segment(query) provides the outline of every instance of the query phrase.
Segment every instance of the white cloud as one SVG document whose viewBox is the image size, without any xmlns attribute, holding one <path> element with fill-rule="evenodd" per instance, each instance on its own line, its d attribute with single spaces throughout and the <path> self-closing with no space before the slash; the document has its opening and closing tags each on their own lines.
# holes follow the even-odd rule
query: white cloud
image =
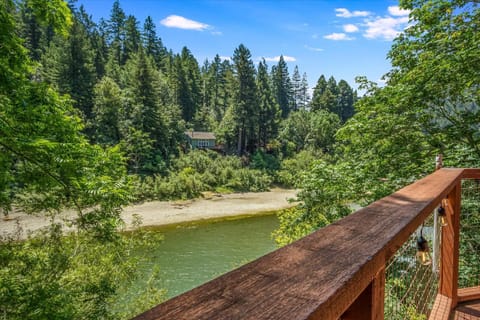
<svg viewBox="0 0 480 320">
<path fill-rule="evenodd" d="M 231 57 L 229 56 L 220 56 L 220 59 L 225 60 L 231 61 Z"/>
<path fill-rule="evenodd" d="M 345 32 L 349 33 L 358 32 L 359 30 L 359 29 L 356 25 L 352 24 L 345 24 L 347 25 L 343 25 L 343 28 Z"/>
<path fill-rule="evenodd" d="M 393 40 L 406 26 L 410 19 L 406 16 L 396 18 L 388 16 L 385 17 L 378 17 L 372 20 L 366 20 L 365 25 L 367 28 L 363 34 L 365 38 L 371 39 L 375 39 L 380 38 L 386 40 Z"/>
<path fill-rule="evenodd" d="M 274 57 L 264 57 L 265 61 L 272 62 L 278 62 L 280 60 L 280 56 L 276 56 Z M 284 55 L 283 57 L 285 62 L 295 62 L 296 60 L 296 58 L 295 57 L 287 56 Z"/>
<path fill-rule="evenodd" d="M 408 16 L 410 12 L 410 10 L 407 10 L 399 8 L 399 6 L 389 6 L 388 9 L 389 14 L 393 16 Z"/>
<path fill-rule="evenodd" d="M 220 36 L 224 34 L 220 31 L 212 31 L 211 34 L 213 35 Z"/>
<path fill-rule="evenodd" d="M 212 27 L 207 24 L 203 23 L 197 21 L 191 20 L 181 16 L 175 15 L 170 15 L 159 22 L 163 25 L 170 28 L 178 28 L 182 29 L 191 30 L 203 31 Z"/>
<path fill-rule="evenodd" d="M 313 51 L 320 52 L 324 51 L 324 49 L 320 48 L 311 47 L 307 45 L 304 46 L 304 47 L 309 50 Z"/>
<path fill-rule="evenodd" d="M 344 33 L 334 33 L 324 36 L 325 39 L 337 41 L 348 40 L 354 40 L 354 38 L 349 37 Z"/>
<path fill-rule="evenodd" d="M 354 11 L 352 12 L 345 8 L 337 8 L 335 10 L 336 12 L 336 16 L 339 17 L 347 18 L 356 17 L 365 17 L 370 15 L 371 13 L 367 11 Z"/>
</svg>

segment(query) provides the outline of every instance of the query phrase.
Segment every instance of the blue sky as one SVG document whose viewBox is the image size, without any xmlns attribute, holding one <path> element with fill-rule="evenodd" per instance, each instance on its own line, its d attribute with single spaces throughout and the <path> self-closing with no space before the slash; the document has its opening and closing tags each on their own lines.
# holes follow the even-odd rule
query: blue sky
<svg viewBox="0 0 480 320">
<path fill-rule="evenodd" d="M 324 74 L 327 78 L 333 75 L 337 80 L 344 79 L 355 88 L 354 78 L 361 75 L 366 76 L 372 81 L 379 82 L 382 75 L 389 71 L 390 64 L 386 57 L 396 34 L 407 26 L 408 12 L 399 9 L 397 1 L 347 1 L 293 0 L 261 1 L 246 0 L 228 1 L 196 0 L 192 1 L 178 0 L 121 0 L 120 4 L 125 13 L 134 15 L 143 27 L 144 18 L 150 15 L 156 24 L 157 32 L 166 47 L 177 53 L 186 45 L 201 64 L 206 59 L 210 60 L 217 54 L 226 58 L 230 57 L 241 42 L 251 51 L 253 60 L 257 63 L 264 56 L 270 67 L 275 64 L 281 54 L 287 59 L 290 75 L 297 64 L 301 73 L 306 72 L 310 86 L 314 86 L 320 75 Z M 109 19 L 113 0 L 78 0 L 77 5 L 83 4 L 87 12 L 97 21 L 101 18 Z"/>
</svg>

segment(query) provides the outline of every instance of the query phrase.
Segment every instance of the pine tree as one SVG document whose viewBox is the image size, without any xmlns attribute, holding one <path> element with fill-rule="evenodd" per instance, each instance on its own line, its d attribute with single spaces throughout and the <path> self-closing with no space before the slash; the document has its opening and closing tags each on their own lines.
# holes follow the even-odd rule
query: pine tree
<svg viewBox="0 0 480 320">
<path fill-rule="evenodd" d="M 129 65 L 130 69 L 128 84 L 134 98 L 135 106 L 133 120 L 134 125 L 137 129 L 150 134 L 153 139 L 157 138 L 158 129 L 161 124 L 161 120 L 158 111 L 159 92 L 158 91 L 158 76 L 151 62 L 142 49 L 134 57 Z"/>
<path fill-rule="evenodd" d="M 327 82 L 324 75 L 322 74 L 319 78 L 315 87 L 314 87 L 312 99 L 310 103 L 310 106 L 311 110 L 318 110 L 326 108 L 323 104 L 322 98 L 324 94 L 327 89 Z"/>
<path fill-rule="evenodd" d="M 19 35 L 24 41 L 24 45 L 29 51 L 29 56 L 35 61 L 39 61 L 41 58 L 48 45 L 49 44 L 45 42 L 46 38 L 47 28 L 39 24 L 31 8 L 29 8 L 24 2 L 19 4 L 18 18 L 19 22 L 17 28 Z"/>
<path fill-rule="evenodd" d="M 75 18 L 70 31 L 70 36 L 67 38 L 60 36 L 55 37 L 43 58 L 43 62 L 42 73 L 45 79 L 59 89 L 61 93 L 66 93 L 70 95 L 74 101 L 74 106 L 83 112 L 83 115 L 90 120 L 93 106 L 93 88 L 97 79 L 94 63 L 94 52 L 84 26 Z"/>
<path fill-rule="evenodd" d="M 156 34 L 155 25 L 151 16 L 147 16 L 147 17 L 144 23 L 143 30 L 143 45 L 145 49 L 146 54 L 152 56 L 154 60 L 157 67 L 161 70 L 165 72 L 166 70 L 166 61 L 165 61 L 167 53 L 160 38 Z"/>
<path fill-rule="evenodd" d="M 113 3 L 110 18 L 107 23 L 107 41 L 110 47 L 110 52 L 111 57 L 116 63 L 121 64 L 126 61 L 123 57 L 124 51 L 125 29 L 126 17 L 125 13 L 121 7 L 119 1 L 117 0 Z"/>
<path fill-rule="evenodd" d="M 321 105 L 320 109 L 323 109 L 336 114 L 339 115 L 338 104 L 338 91 L 337 84 L 335 78 L 332 76 L 328 79 L 326 88 L 320 99 L 320 103 Z"/>
<path fill-rule="evenodd" d="M 169 72 L 169 84 L 173 93 L 173 103 L 179 106 L 182 114 L 182 119 L 187 122 L 190 122 L 193 118 L 195 114 L 195 110 L 189 92 L 189 88 L 187 80 L 180 55 L 176 54 L 173 58 Z"/>
<path fill-rule="evenodd" d="M 300 98 L 301 96 L 300 102 L 299 109 L 305 109 L 308 105 L 310 100 L 309 93 L 309 88 L 307 79 L 307 75 L 305 72 L 302 77 L 300 91 Z"/>
<path fill-rule="evenodd" d="M 123 64 L 134 55 L 133 54 L 137 53 L 141 45 L 141 37 L 140 32 L 138 28 L 138 23 L 137 19 L 133 16 L 129 15 L 125 22 L 125 34 L 123 58 Z"/>
<path fill-rule="evenodd" d="M 345 122 L 354 115 L 354 94 L 353 90 L 345 80 L 340 80 L 338 84 L 338 98 L 337 100 L 338 106 L 337 108 L 339 112 L 338 114 L 343 124 Z"/>
<path fill-rule="evenodd" d="M 218 84 L 218 103 L 215 105 L 214 110 L 216 118 L 219 123 L 225 114 L 228 107 L 231 103 L 233 96 L 233 88 L 235 83 L 233 73 L 234 75 L 233 67 L 229 60 L 224 60 L 220 63 L 217 82 Z"/>
<path fill-rule="evenodd" d="M 105 21 L 101 18 L 99 25 L 94 23 L 91 16 L 87 14 L 83 5 L 81 5 L 76 15 L 78 20 L 83 26 L 86 32 L 92 48 L 94 53 L 94 63 L 97 79 L 101 79 L 105 74 L 105 66 L 107 61 L 108 53 L 108 49 L 105 36 L 105 32 L 106 26 Z"/>
<path fill-rule="evenodd" d="M 200 110 L 201 116 L 197 116 L 195 128 L 201 126 L 203 120 L 203 127 L 207 127 L 211 130 L 219 125 L 225 113 L 228 103 L 230 92 L 228 85 L 227 73 L 231 73 L 230 65 L 226 59 L 224 63 L 217 53 L 211 64 L 207 59 L 202 68 L 202 105 Z"/>
<path fill-rule="evenodd" d="M 255 67 L 252 60 L 250 51 L 242 44 L 235 49 L 233 57 L 235 84 L 233 98 L 232 112 L 235 125 L 235 129 L 237 136 L 237 155 L 243 155 L 247 152 L 254 152 L 257 142 L 255 138 L 257 133 L 258 119 L 257 96 L 257 90 L 255 82 Z"/>
<path fill-rule="evenodd" d="M 292 87 L 289 74 L 287 65 L 282 54 L 276 67 L 272 68 L 273 85 L 277 101 L 281 109 L 282 113 L 282 118 L 286 118 L 292 109 Z"/>
<path fill-rule="evenodd" d="M 208 75 L 208 71 L 211 66 L 207 58 L 200 70 L 200 102 L 196 111 L 193 121 L 193 126 L 194 130 L 199 131 L 211 131 L 212 125 L 212 121 L 210 109 L 210 104 L 212 87 L 210 85 L 211 81 Z"/>
<path fill-rule="evenodd" d="M 124 113 L 125 118 L 121 128 L 122 142 L 122 149 L 130 155 L 129 160 L 130 167 L 134 172 L 141 173 L 154 173 L 159 171 L 169 153 L 169 135 L 165 117 L 168 115 L 161 113 L 161 81 L 159 72 L 155 69 L 153 60 L 145 54 L 144 50 L 141 47 L 138 53 L 134 54 L 131 59 L 127 61 L 126 67 L 127 73 L 127 82 L 126 93 L 130 98 L 128 108 L 132 111 Z M 140 137 L 146 138 L 145 141 L 141 141 Z"/>
<path fill-rule="evenodd" d="M 201 107 L 200 73 L 198 63 L 187 47 L 183 47 L 181 55 L 174 56 L 172 65 L 169 71 L 169 82 L 173 91 L 174 101 L 180 108 L 182 112 L 182 118 L 187 122 L 192 122 L 197 111 Z"/>
<path fill-rule="evenodd" d="M 302 80 L 299 71 L 298 66 L 295 66 L 291 81 L 292 87 L 292 111 L 296 111 L 300 109 L 303 102 L 302 87 Z"/>
<path fill-rule="evenodd" d="M 258 117 L 258 143 L 260 147 L 266 147 L 269 142 L 277 136 L 278 132 L 278 126 L 280 121 L 281 115 L 279 107 L 275 100 L 273 93 L 272 93 L 270 81 L 268 73 L 268 67 L 264 59 L 259 64 L 256 82 L 258 93 L 258 106 L 259 112 Z"/>
<path fill-rule="evenodd" d="M 196 112 L 200 109 L 201 105 L 201 87 L 200 72 L 197 60 L 195 58 L 187 47 L 182 48 L 181 56 L 182 66 L 184 70 L 185 78 L 187 84 L 188 104 L 186 107 L 190 113 L 189 117 L 185 119 L 187 122 L 192 120 Z"/>
<path fill-rule="evenodd" d="M 96 142 L 103 145 L 115 145 L 119 143 L 121 138 L 120 129 L 120 122 L 121 108 L 123 104 L 121 90 L 114 80 L 105 76 L 94 88 L 94 102 L 93 115 L 94 137 Z"/>
</svg>

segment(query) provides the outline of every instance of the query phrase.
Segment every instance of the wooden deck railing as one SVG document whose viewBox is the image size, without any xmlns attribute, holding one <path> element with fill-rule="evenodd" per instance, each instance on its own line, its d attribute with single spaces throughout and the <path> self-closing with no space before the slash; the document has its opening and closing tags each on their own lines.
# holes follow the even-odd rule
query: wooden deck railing
<svg viewBox="0 0 480 320">
<path fill-rule="evenodd" d="M 385 264 L 440 203 L 445 198 L 448 224 L 442 231 L 442 255 L 439 290 L 439 297 L 447 300 L 449 310 L 456 306 L 458 299 L 457 279 L 458 273 L 460 191 L 462 179 L 480 178 L 480 169 L 440 169 L 434 173 L 308 236 L 157 306 L 134 319 L 250 319 L 254 320 L 265 319 L 384 319 Z"/>
</svg>

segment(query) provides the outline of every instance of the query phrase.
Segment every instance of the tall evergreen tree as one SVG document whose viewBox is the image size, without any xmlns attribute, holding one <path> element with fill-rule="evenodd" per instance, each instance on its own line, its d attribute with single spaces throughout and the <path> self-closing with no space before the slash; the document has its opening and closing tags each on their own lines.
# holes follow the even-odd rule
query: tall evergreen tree
<svg viewBox="0 0 480 320">
<path fill-rule="evenodd" d="M 343 123 L 354 115 L 354 106 L 355 98 L 353 89 L 349 85 L 345 80 L 340 80 L 338 84 L 338 93 L 337 104 L 338 114 L 342 122 Z"/>
<path fill-rule="evenodd" d="M 295 111 L 300 109 L 303 101 L 302 88 L 302 79 L 297 65 L 296 65 L 293 73 L 291 82 L 292 86 L 292 110 Z"/>
<path fill-rule="evenodd" d="M 192 121 L 195 114 L 195 108 L 194 103 L 191 99 L 187 78 L 182 62 L 182 57 L 178 54 L 173 57 L 169 72 L 169 84 L 173 93 L 173 103 L 179 106 L 182 114 L 182 119 L 188 122 Z"/>
<path fill-rule="evenodd" d="M 309 90 L 307 78 L 307 74 L 305 72 L 302 77 L 300 91 L 300 102 L 299 107 L 300 109 L 304 109 L 308 106 L 310 99 L 309 94 Z"/>
<path fill-rule="evenodd" d="M 131 98 L 131 118 L 126 120 L 122 128 L 123 143 L 122 144 L 123 148 L 129 155 L 129 161 L 130 167 L 134 172 L 149 173 L 158 172 L 159 166 L 163 166 L 163 159 L 168 155 L 168 151 L 162 144 L 169 139 L 164 118 L 160 111 L 160 80 L 159 75 L 155 68 L 152 60 L 140 49 L 127 63 L 127 93 Z M 145 142 L 139 138 L 144 137 Z"/>
<path fill-rule="evenodd" d="M 161 125 L 161 118 L 158 111 L 159 92 L 158 91 L 158 76 L 151 62 L 142 49 L 133 58 L 129 69 L 131 70 L 128 76 L 128 81 L 129 89 L 133 95 L 135 105 L 133 118 L 135 127 L 140 130 L 149 134 L 153 139 L 157 139 L 158 130 Z"/>
<path fill-rule="evenodd" d="M 111 57 L 116 63 L 121 64 L 125 61 L 123 58 L 124 50 L 125 30 L 126 16 L 124 11 L 120 6 L 120 2 L 116 0 L 113 4 L 110 16 L 110 18 L 107 22 L 107 40 L 110 47 Z"/>
<path fill-rule="evenodd" d="M 314 87 L 312 99 L 310 103 L 310 107 L 312 110 L 316 110 L 325 109 L 325 107 L 323 103 L 322 98 L 327 89 L 327 82 L 324 75 L 322 74 L 319 78 L 315 87 Z"/>
<path fill-rule="evenodd" d="M 321 108 L 329 111 L 334 113 L 338 115 L 339 114 L 337 96 L 338 96 L 338 92 L 337 83 L 334 77 L 332 75 L 328 80 L 326 89 L 321 98 Z"/>
<path fill-rule="evenodd" d="M 268 67 L 264 59 L 259 64 L 256 82 L 258 95 L 258 107 L 259 111 L 258 118 L 258 145 L 261 147 L 266 147 L 269 142 L 277 136 L 278 132 L 278 126 L 280 121 L 281 115 L 279 107 L 275 100 L 271 87 L 271 85 L 268 73 Z"/>
<path fill-rule="evenodd" d="M 92 19 L 92 18 L 85 10 L 84 6 L 81 5 L 76 15 L 76 16 L 79 21 L 83 26 L 86 32 L 92 48 L 94 53 L 94 63 L 97 79 L 101 79 L 105 73 L 105 65 L 107 61 L 108 51 L 106 40 L 105 32 L 106 26 L 105 21 L 101 18 L 99 25 L 95 24 Z"/>
<path fill-rule="evenodd" d="M 160 38 L 156 35 L 155 25 L 151 16 L 147 16 L 147 17 L 144 23 L 142 36 L 143 38 L 143 46 L 145 49 L 146 54 L 152 56 L 154 60 L 157 67 L 163 71 L 166 71 L 166 51 Z"/>
<path fill-rule="evenodd" d="M 74 101 L 74 106 L 83 112 L 84 116 L 88 119 L 90 119 L 93 105 L 93 88 L 97 78 L 94 63 L 94 52 L 84 26 L 80 23 L 78 19 L 74 19 L 70 32 L 70 36 L 66 38 L 60 36 L 56 36 L 43 58 L 43 63 L 42 72 L 46 80 L 54 85 L 59 89 L 61 93 L 66 93 L 70 95 Z"/>
<path fill-rule="evenodd" d="M 272 70 L 273 85 L 277 101 L 281 109 L 283 118 L 286 118 L 290 112 L 292 108 L 292 88 L 289 74 L 287 65 L 282 55 L 281 54 L 278 64 Z"/>
<path fill-rule="evenodd" d="M 182 50 L 181 55 L 177 55 L 174 60 L 174 66 L 172 70 L 173 74 L 169 77 L 173 80 L 173 89 L 176 103 L 181 107 L 183 119 L 187 122 L 192 122 L 197 111 L 201 106 L 200 73 L 198 63 L 191 53 L 188 48 L 184 47 Z"/>
<path fill-rule="evenodd" d="M 234 50 L 233 60 L 235 83 L 233 98 L 232 112 L 235 125 L 235 130 L 237 137 L 237 155 L 243 155 L 247 152 L 253 152 L 257 142 L 255 138 L 257 133 L 256 129 L 258 125 L 257 90 L 255 82 L 255 67 L 252 60 L 250 51 L 242 44 Z"/>
<path fill-rule="evenodd" d="M 233 95 L 233 88 L 235 83 L 233 73 L 234 75 L 233 67 L 229 60 L 223 60 L 220 65 L 219 69 L 218 84 L 218 104 L 215 106 L 214 111 L 216 115 L 216 118 L 219 123 L 225 114 L 228 107 L 231 103 Z"/>
<path fill-rule="evenodd" d="M 207 60 L 202 68 L 202 106 L 201 106 L 203 117 L 198 118 L 197 122 L 199 125 L 198 121 L 208 121 L 208 125 L 210 128 L 217 127 L 224 115 L 227 107 L 230 94 L 230 91 L 228 87 L 228 74 L 231 73 L 231 67 L 227 60 L 223 61 L 223 63 L 218 53 L 210 64 Z"/>
<path fill-rule="evenodd" d="M 129 59 L 138 51 L 141 45 L 141 35 L 138 26 L 139 23 L 135 17 L 129 14 L 125 22 L 125 33 L 123 58 L 123 64 Z"/>
<path fill-rule="evenodd" d="M 93 115 L 94 137 L 96 142 L 105 145 L 115 145 L 119 143 L 121 138 L 120 129 L 120 122 L 121 108 L 123 103 L 121 90 L 114 80 L 105 76 L 94 88 L 94 102 Z"/>
<path fill-rule="evenodd" d="M 212 92 L 215 90 L 215 86 L 214 79 L 213 80 L 209 73 L 210 65 L 208 59 L 206 59 L 201 69 L 201 76 L 200 80 L 201 88 L 201 102 L 197 111 L 194 117 L 193 124 L 193 128 L 198 131 L 211 131 L 213 125 L 213 121 L 211 109 L 212 100 L 213 96 Z"/>
<path fill-rule="evenodd" d="M 20 2 L 17 15 L 18 22 L 17 28 L 19 36 L 24 40 L 24 45 L 29 51 L 29 56 L 35 61 L 39 61 L 47 47 L 51 38 L 47 35 L 53 36 L 53 32 L 49 31 L 50 27 L 39 24 L 36 17 L 33 13 L 33 10 L 24 2 Z"/>
</svg>

